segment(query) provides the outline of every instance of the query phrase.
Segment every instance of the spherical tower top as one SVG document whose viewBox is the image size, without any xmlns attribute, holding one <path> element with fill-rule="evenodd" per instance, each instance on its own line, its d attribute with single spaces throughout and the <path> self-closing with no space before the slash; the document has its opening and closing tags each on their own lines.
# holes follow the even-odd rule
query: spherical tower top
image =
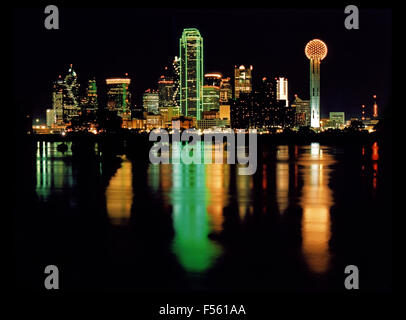
<svg viewBox="0 0 406 320">
<path fill-rule="evenodd" d="M 307 44 L 305 48 L 305 53 L 308 59 L 316 59 L 323 60 L 327 55 L 327 46 L 322 40 L 316 39 L 314 39 L 307 43 Z"/>
</svg>

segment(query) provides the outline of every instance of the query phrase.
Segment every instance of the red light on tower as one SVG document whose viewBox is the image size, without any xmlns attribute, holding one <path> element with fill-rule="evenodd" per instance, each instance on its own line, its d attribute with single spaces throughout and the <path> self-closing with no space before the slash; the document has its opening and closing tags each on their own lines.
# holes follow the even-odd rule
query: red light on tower
<svg viewBox="0 0 406 320">
<path fill-rule="evenodd" d="M 362 115 L 361 119 L 364 120 L 365 120 L 365 105 L 362 105 Z"/>
<path fill-rule="evenodd" d="M 376 118 L 378 117 L 378 106 L 376 100 L 376 95 L 373 95 L 374 100 L 373 109 L 373 117 Z"/>
</svg>

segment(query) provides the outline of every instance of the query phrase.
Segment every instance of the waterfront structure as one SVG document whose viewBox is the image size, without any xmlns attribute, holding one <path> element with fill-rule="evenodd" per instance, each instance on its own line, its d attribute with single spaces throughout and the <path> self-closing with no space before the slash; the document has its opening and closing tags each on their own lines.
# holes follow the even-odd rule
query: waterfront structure
<svg viewBox="0 0 406 320">
<path fill-rule="evenodd" d="M 247 68 L 243 65 L 242 65 L 238 67 L 236 65 L 234 68 L 234 98 L 237 99 L 239 98 L 241 93 L 251 93 L 252 89 L 252 72 L 253 68 L 252 65 L 248 68 Z"/>
<path fill-rule="evenodd" d="M 126 73 L 126 77 L 120 78 L 110 78 L 106 79 L 107 89 L 107 109 L 110 111 L 116 112 L 118 116 L 124 119 L 131 119 L 131 96 L 129 88 L 131 80 Z"/>
<path fill-rule="evenodd" d="M 289 104 L 288 101 L 288 79 L 283 77 L 280 77 L 275 79 L 276 81 L 276 96 L 277 101 L 281 101 L 283 100 L 285 101 L 285 105 L 287 108 Z"/>
<path fill-rule="evenodd" d="M 143 97 L 143 106 L 144 112 L 152 113 L 155 114 L 159 114 L 159 94 L 158 92 L 154 90 L 149 89 L 144 92 Z"/>
<path fill-rule="evenodd" d="M 182 36 L 180 39 L 180 106 L 182 115 L 188 117 L 194 117 L 198 120 L 200 120 L 203 109 L 203 39 L 198 29 L 192 28 L 187 28 L 183 30 Z"/>
<path fill-rule="evenodd" d="M 306 56 L 310 61 L 310 96 L 311 118 L 311 127 L 316 129 L 320 127 L 320 65 L 322 60 L 326 57 L 327 53 L 327 46 L 322 40 L 314 39 L 306 44 L 305 51 Z"/>
</svg>

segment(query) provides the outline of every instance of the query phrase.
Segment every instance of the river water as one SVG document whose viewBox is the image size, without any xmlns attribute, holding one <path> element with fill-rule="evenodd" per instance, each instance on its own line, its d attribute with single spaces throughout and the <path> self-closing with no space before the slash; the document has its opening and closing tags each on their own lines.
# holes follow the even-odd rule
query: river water
<svg viewBox="0 0 406 320">
<path fill-rule="evenodd" d="M 70 289 L 93 289 L 161 292 L 220 291 L 247 292 L 327 290 L 344 291 L 345 265 L 356 265 L 360 271 L 363 289 L 380 290 L 387 288 L 391 280 L 384 274 L 392 268 L 384 261 L 389 261 L 391 253 L 387 250 L 390 236 L 390 220 L 383 194 L 384 181 L 381 162 L 382 153 L 378 142 L 363 145 L 331 146 L 314 143 L 306 145 L 272 145 L 261 150 L 255 175 L 238 175 L 239 164 L 152 164 L 124 152 L 107 157 L 98 143 L 85 152 L 76 151 L 70 141 L 66 152 L 58 151 L 59 142 L 36 141 L 33 147 L 31 176 L 27 178 L 16 221 L 17 266 L 21 276 L 17 281 L 21 287 L 41 288 L 43 280 L 43 268 L 49 264 L 58 265 L 61 277 L 61 286 Z"/>
</svg>

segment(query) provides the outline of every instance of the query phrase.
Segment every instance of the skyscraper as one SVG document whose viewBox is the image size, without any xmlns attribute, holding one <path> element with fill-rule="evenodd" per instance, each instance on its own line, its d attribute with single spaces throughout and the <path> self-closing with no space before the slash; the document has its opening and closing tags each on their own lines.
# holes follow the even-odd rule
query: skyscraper
<svg viewBox="0 0 406 320">
<path fill-rule="evenodd" d="M 159 93 L 156 91 L 149 89 L 144 92 L 143 97 L 143 105 L 144 111 L 149 113 L 158 114 L 159 112 L 159 103 L 160 105 L 159 97 Z"/>
<path fill-rule="evenodd" d="M 203 111 L 219 110 L 220 90 L 220 85 L 222 77 L 221 73 L 209 73 L 204 76 L 203 99 Z"/>
<path fill-rule="evenodd" d="M 282 100 L 286 101 L 286 104 L 284 105 L 288 106 L 289 105 L 288 100 L 288 79 L 283 77 L 278 77 L 280 78 L 276 78 L 276 87 L 277 101 L 281 101 Z"/>
<path fill-rule="evenodd" d="M 226 78 L 222 78 L 221 80 L 220 87 L 220 104 L 227 104 L 232 98 L 232 88 L 230 76 Z"/>
<path fill-rule="evenodd" d="M 96 80 L 93 78 L 88 81 L 88 86 L 86 91 L 87 101 L 87 108 L 92 110 L 96 110 L 98 107 L 98 100 L 97 89 Z"/>
<path fill-rule="evenodd" d="M 220 87 L 222 76 L 222 74 L 220 73 L 208 73 L 204 75 L 204 85 Z"/>
<path fill-rule="evenodd" d="M 234 71 L 234 89 L 235 87 L 234 98 L 238 99 L 240 95 L 240 93 L 250 93 L 252 90 L 252 71 L 253 67 L 247 68 L 243 65 L 239 67 L 235 66 Z"/>
<path fill-rule="evenodd" d="M 203 110 L 203 39 L 197 29 L 193 28 L 187 28 L 183 30 L 182 36 L 180 39 L 180 104 L 182 115 L 187 116 L 196 117 L 197 121 L 201 119 L 201 114 Z"/>
<path fill-rule="evenodd" d="M 305 49 L 305 53 L 307 57 L 310 61 L 310 95 L 311 117 L 311 128 L 320 128 L 320 65 L 321 61 L 326 57 L 327 53 L 327 48 L 326 44 L 322 41 L 318 39 L 314 39 L 307 43 Z"/>
<path fill-rule="evenodd" d="M 117 112 L 117 115 L 123 118 L 131 118 L 131 109 L 130 105 L 131 101 L 131 95 L 129 91 L 129 86 L 131 82 L 131 78 L 125 77 L 127 78 L 110 78 L 106 79 L 106 83 L 108 88 L 107 91 L 107 107 L 109 111 L 113 111 Z"/>
<path fill-rule="evenodd" d="M 159 106 L 160 107 L 164 107 L 173 106 L 174 104 L 174 99 L 173 101 L 174 93 L 174 80 L 172 76 L 169 71 L 168 67 L 165 67 L 164 73 L 161 75 L 158 81 Z"/>
<path fill-rule="evenodd" d="M 180 60 L 176 55 L 172 64 L 172 72 L 173 76 L 174 84 L 173 98 L 174 106 L 179 107 L 180 107 Z"/>
<path fill-rule="evenodd" d="M 53 97 L 53 106 L 55 119 L 55 123 L 59 125 L 70 122 L 73 118 L 78 116 L 80 111 L 79 100 L 79 85 L 76 72 L 73 69 L 71 64 L 68 70 L 68 73 L 63 80 L 60 74 L 57 80 L 53 83 L 53 89 L 52 93 Z"/>
<path fill-rule="evenodd" d="M 310 101 L 308 100 L 304 100 L 300 99 L 297 95 L 295 95 L 295 99 L 292 104 L 292 108 L 293 106 L 295 110 L 295 118 L 296 118 L 295 122 L 297 126 L 301 127 L 305 126 L 310 127 L 311 123 L 311 114 Z"/>
<path fill-rule="evenodd" d="M 46 112 L 46 123 L 48 128 L 52 128 L 55 123 L 55 119 L 54 110 L 52 109 L 47 109 Z"/>
<path fill-rule="evenodd" d="M 54 114 L 54 123 L 59 126 L 63 124 L 63 100 L 64 82 L 60 74 L 58 78 L 53 84 L 52 93 L 52 98 Z"/>
</svg>

